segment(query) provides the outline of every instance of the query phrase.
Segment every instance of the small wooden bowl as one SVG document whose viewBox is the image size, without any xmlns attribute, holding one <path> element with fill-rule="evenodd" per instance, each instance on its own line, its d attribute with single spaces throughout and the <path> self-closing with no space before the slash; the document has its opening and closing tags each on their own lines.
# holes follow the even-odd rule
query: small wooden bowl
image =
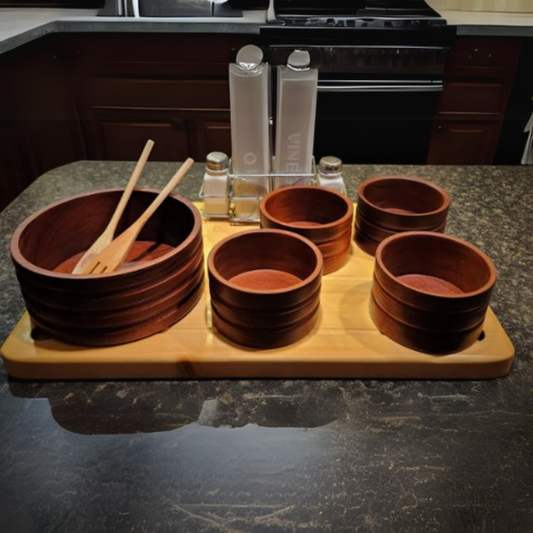
<svg viewBox="0 0 533 533">
<path fill-rule="evenodd" d="M 490 259 L 478 248 L 457 238 L 433 232 L 403 232 L 390 237 L 382 242 L 377 249 L 370 303 L 370 316 L 380 331 L 398 343 L 419 351 L 436 354 L 453 353 L 467 348 L 479 338 L 496 278 L 496 270 Z"/>
<path fill-rule="evenodd" d="M 89 346 L 104 346 L 124 343 L 146 337 L 167 328 L 185 316 L 199 300 L 203 285 L 203 247 L 201 231 L 201 215 L 191 202 L 178 196 L 169 196 L 146 224 L 121 268 L 115 272 L 96 276 L 72 275 L 72 270 L 83 253 L 101 233 L 109 221 L 122 193 L 120 188 L 83 194 L 49 205 L 25 220 L 14 233 L 11 243 L 11 254 L 24 299 L 33 322 L 43 332 L 54 338 L 70 343 Z M 135 189 L 117 229 L 117 235 L 134 222 L 152 201 L 159 191 Z"/>
<path fill-rule="evenodd" d="M 401 176 L 376 176 L 365 181 L 359 186 L 357 209 L 368 221 L 380 227 L 395 231 L 421 230 L 429 231 L 445 222 L 450 205 L 450 197 L 444 189 L 420 178 Z"/>
<path fill-rule="evenodd" d="M 213 324 L 223 336 L 241 345 L 260 348 L 272 348 L 294 343 L 309 333 L 315 325 L 318 317 L 323 261 L 320 251 L 313 243 L 296 234 L 280 230 L 253 230 L 239 233 L 226 238 L 215 245 L 209 254 L 208 269 Z"/>
<path fill-rule="evenodd" d="M 355 241 L 361 249 L 370 255 L 375 255 L 378 245 L 387 238 L 401 232 L 380 227 L 366 220 L 358 211 L 356 215 L 355 228 Z M 446 220 L 442 224 L 434 228 L 431 228 L 425 231 L 430 231 L 443 233 L 446 226 Z"/>
<path fill-rule="evenodd" d="M 422 179 L 400 176 L 377 176 L 367 180 L 360 185 L 358 191 L 358 199 L 355 223 L 355 239 L 360 248 L 371 255 L 375 254 L 377 247 L 381 241 L 395 233 L 415 230 L 421 231 L 444 232 L 450 204 L 449 194 L 443 189 Z"/>
<path fill-rule="evenodd" d="M 292 186 L 275 190 L 264 196 L 260 204 L 260 223 L 262 228 L 279 229 L 296 233 L 310 240 L 317 245 L 323 255 L 324 263 L 324 274 L 328 274 L 341 268 L 347 262 L 350 253 L 353 224 L 353 206 L 349 198 L 332 190 L 309 186 Z"/>
</svg>

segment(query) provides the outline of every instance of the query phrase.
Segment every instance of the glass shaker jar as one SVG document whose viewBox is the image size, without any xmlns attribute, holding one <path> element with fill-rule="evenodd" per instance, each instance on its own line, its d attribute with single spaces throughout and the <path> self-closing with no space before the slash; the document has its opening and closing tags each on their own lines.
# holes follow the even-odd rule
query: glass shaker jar
<svg viewBox="0 0 533 533">
<path fill-rule="evenodd" d="M 229 157 L 224 153 L 215 151 L 208 154 L 206 158 L 206 167 L 203 180 L 202 195 L 204 203 L 204 212 L 207 217 L 227 217 L 229 212 L 229 188 L 228 171 Z"/>
<path fill-rule="evenodd" d="M 321 187 L 328 188 L 340 193 L 346 195 L 346 189 L 342 173 L 342 162 L 338 157 L 332 156 L 324 156 L 319 160 L 318 177 L 318 185 Z"/>
</svg>

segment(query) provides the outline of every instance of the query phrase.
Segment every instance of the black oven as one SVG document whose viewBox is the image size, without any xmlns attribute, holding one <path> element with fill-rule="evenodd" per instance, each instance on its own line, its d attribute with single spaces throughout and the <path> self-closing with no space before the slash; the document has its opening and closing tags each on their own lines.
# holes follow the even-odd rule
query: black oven
<svg viewBox="0 0 533 533">
<path fill-rule="evenodd" d="M 105 0 L 0 0 L 0 7 L 6 7 L 29 8 L 35 7 L 44 8 L 77 8 L 81 9 L 92 8 L 101 8 L 105 5 Z"/>
<path fill-rule="evenodd" d="M 425 163 L 431 129 L 443 83 L 443 71 L 452 48 L 456 28 L 451 26 L 426 4 L 417 0 L 357 0 L 350 2 L 340 0 L 301 2 L 293 0 L 270 3 L 280 7 L 273 13 L 270 9 L 270 23 L 260 30 L 269 61 L 274 65 L 285 64 L 288 55 L 294 48 L 309 50 L 313 63 L 319 70 L 319 79 L 314 153 L 316 158 L 334 154 L 347 163 L 362 163 L 418 164 Z"/>
</svg>

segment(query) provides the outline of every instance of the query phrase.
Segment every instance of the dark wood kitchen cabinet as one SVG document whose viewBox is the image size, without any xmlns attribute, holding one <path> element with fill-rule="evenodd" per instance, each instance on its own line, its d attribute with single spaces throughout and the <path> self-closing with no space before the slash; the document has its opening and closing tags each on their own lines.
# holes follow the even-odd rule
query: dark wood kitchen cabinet
<svg viewBox="0 0 533 533">
<path fill-rule="evenodd" d="M 218 150 L 231 154 L 228 69 L 232 51 L 251 42 L 251 37 L 220 34 L 134 34 L 112 34 L 90 35 L 69 35 L 70 50 L 73 55 L 73 77 L 81 122 L 87 145 L 88 157 L 92 159 L 130 160 L 138 158 L 146 139 L 151 138 L 156 142 L 150 160 L 169 161 L 183 161 L 187 156 L 202 162 L 209 151 Z"/>
<path fill-rule="evenodd" d="M 0 155 L 0 211 L 39 175 L 53 168 L 79 159 L 134 160 L 138 158 L 147 139 L 151 138 L 156 142 L 150 159 L 156 161 L 183 161 L 187 156 L 202 162 L 209 151 L 218 150 L 231 154 L 228 72 L 228 65 L 234 52 L 257 38 L 252 35 L 204 34 L 100 34 L 67 33 L 48 35 L 0 56 L 0 75 L 2 94 L 0 105 L 0 139 L 3 149 Z"/>
<path fill-rule="evenodd" d="M 436 118 L 433 125 L 427 160 L 427 164 L 491 164 L 493 161 L 520 53 L 521 43 L 519 39 L 503 37 L 459 37 L 456 42 L 451 60 L 445 71 L 444 90 L 439 101 Z"/>
<path fill-rule="evenodd" d="M 0 118 L 0 145 L 2 146 L 0 160 L 0 211 L 4 208 L 29 185 L 30 181 L 26 174 L 23 155 L 19 148 L 19 144 L 16 131 L 13 123 L 5 118 Z"/>
<path fill-rule="evenodd" d="M 4 207 L 41 174 L 53 168 L 85 156 L 83 139 L 77 116 L 75 98 L 70 86 L 70 81 L 61 39 L 57 36 L 49 36 L 1 55 L 0 60 L 0 76 L 2 88 L 2 98 L 0 104 L 0 140 L 2 147 L 0 162 L 0 210 Z"/>
</svg>

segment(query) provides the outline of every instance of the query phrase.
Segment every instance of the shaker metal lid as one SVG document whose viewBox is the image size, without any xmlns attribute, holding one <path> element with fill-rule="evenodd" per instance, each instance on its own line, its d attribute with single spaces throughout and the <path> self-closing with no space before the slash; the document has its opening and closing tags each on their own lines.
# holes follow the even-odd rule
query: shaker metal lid
<svg viewBox="0 0 533 533">
<path fill-rule="evenodd" d="M 258 67 L 262 63 L 263 59 L 263 51 L 258 47 L 254 45 L 246 45 L 239 50 L 236 56 L 236 61 L 239 66 L 245 70 L 252 70 Z"/>
<path fill-rule="evenodd" d="M 206 158 L 206 162 L 208 169 L 213 170 L 225 170 L 228 166 L 228 156 L 224 153 L 216 151 L 207 154 Z"/>
<path fill-rule="evenodd" d="M 325 156 L 320 159 L 319 164 L 319 171 L 326 173 L 337 173 L 341 172 L 342 168 L 342 161 L 338 157 L 332 156 Z"/>
</svg>

